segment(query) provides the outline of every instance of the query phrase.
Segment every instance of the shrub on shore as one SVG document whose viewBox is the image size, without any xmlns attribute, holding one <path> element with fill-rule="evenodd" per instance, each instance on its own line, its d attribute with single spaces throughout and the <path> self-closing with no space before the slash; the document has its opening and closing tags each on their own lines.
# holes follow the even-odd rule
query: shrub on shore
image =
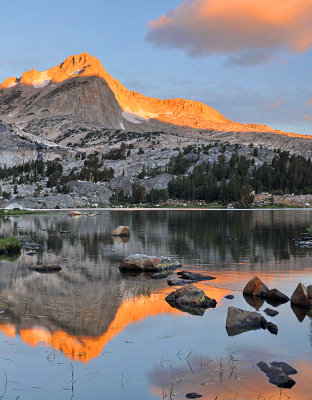
<svg viewBox="0 0 312 400">
<path fill-rule="evenodd" d="M 15 254 L 20 252 L 21 248 L 21 243 L 18 239 L 14 238 L 3 238 L 5 239 L 0 239 L 0 254 Z"/>
</svg>

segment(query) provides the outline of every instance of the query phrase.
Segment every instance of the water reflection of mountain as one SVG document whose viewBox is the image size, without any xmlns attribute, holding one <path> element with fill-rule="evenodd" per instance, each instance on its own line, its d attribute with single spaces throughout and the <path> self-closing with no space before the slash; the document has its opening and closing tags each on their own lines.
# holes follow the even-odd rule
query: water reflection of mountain
<svg viewBox="0 0 312 400">
<path fill-rule="evenodd" d="M 3 331 L 13 334 L 19 333 L 26 342 L 33 345 L 43 342 L 72 355 L 75 360 L 83 353 L 85 361 L 98 355 L 105 344 L 128 324 L 158 313 L 177 312 L 163 301 L 163 297 L 150 299 L 139 298 L 132 304 L 124 300 L 122 294 L 136 287 L 147 287 L 151 282 L 141 277 L 132 280 L 121 276 L 118 268 L 119 262 L 124 256 L 135 253 L 142 253 L 173 256 L 192 266 L 217 269 L 228 266 L 234 272 L 256 270 L 268 271 L 277 270 L 292 270 L 310 268 L 312 250 L 297 248 L 292 244 L 292 239 L 300 236 L 312 222 L 311 211 L 279 211 L 210 211 L 160 211 L 144 212 L 140 211 L 102 212 L 95 218 L 70 218 L 65 214 L 30 216 L 0 219 L 0 236 L 10 236 L 31 237 L 44 247 L 33 256 L 27 254 L 29 250 L 24 250 L 16 262 L 1 261 L 0 308 L 4 313 L 0 315 L 0 326 Z M 27 266 L 35 263 L 59 263 L 64 269 L 58 274 L 42 275 L 28 270 Z M 130 225 L 131 237 L 127 244 L 111 238 L 111 232 L 117 225 Z M 169 290 L 165 281 L 156 281 L 151 285 L 161 293 Z"/>
</svg>

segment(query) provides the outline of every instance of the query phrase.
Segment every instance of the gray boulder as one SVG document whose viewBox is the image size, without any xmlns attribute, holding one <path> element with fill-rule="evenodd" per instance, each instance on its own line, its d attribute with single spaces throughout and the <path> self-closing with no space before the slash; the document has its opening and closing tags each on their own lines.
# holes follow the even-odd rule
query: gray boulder
<svg viewBox="0 0 312 400">
<path fill-rule="evenodd" d="M 167 257 L 163 257 L 151 256 L 139 254 L 134 254 L 136 255 L 131 255 L 122 260 L 119 267 L 120 271 L 127 272 L 157 272 L 179 268 L 183 266 L 176 261 L 175 261 Z"/>
<path fill-rule="evenodd" d="M 266 325 L 266 320 L 260 313 L 247 311 L 233 307 L 229 307 L 228 310 L 226 322 L 226 329 L 229 336 L 234 336 L 241 333 L 246 332 L 250 330 L 265 329 Z"/>
<path fill-rule="evenodd" d="M 290 300 L 288 296 L 281 292 L 277 289 L 271 289 L 265 293 L 265 300 L 273 305 L 279 305 L 287 302 Z"/>
<path fill-rule="evenodd" d="M 205 293 L 201 290 L 192 285 L 187 285 L 181 288 L 180 288 L 175 291 L 170 293 L 165 299 L 171 306 L 194 315 L 203 315 L 205 309 L 210 308 L 214 308 L 217 303 L 215 299 L 212 299 L 205 295 Z"/>
</svg>

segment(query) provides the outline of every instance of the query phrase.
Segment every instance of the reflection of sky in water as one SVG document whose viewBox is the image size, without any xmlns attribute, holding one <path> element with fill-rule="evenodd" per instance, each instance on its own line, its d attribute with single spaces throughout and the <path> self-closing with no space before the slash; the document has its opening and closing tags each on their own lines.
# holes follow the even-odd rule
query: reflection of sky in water
<svg viewBox="0 0 312 400">
<path fill-rule="evenodd" d="M 227 305 L 253 310 L 240 293 L 246 281 L 256 273 L 271 287 L 277 287 L 290 296 L 299 281 L 311 284 L 311 249 L 299 249 L 293 246 L 292 239 L 300 236 L 310 224 L 312 213 L 305 211 L 278 211 L 232 212 L 225 211 L 201 212 L 104 212 L 95 219 L 79 218 L 73 220 L 64 215 L 15 218 L 0 221 L 0 232 L 7 235 L 16 234 L 32 236 L 46 248 L 33 257 L 24 252 L 16 263 L 1 262 L 0 306 L 5 312 L 1 314 L 0 359 L 0 393 L 1 389 L 1 371 L 7 373 L 8 381 L 6 397 L 15 399 L 18 394 L 21 399 L 68 398 L 79 399 L 108 397 L 116 399 L 162 399 L 162 386 L 171 382 L 171 367 L 175 377 L 183 374 L 184 380 L 174 382 L 174 390 L 180 399 L 189 391 L 197 391 L 211 397 L 224 392 L 241 390 L 245 397 L 256 398 L 262 392 L 268 397 L 278 392 L 254 366 L 259 361 L 285 361 L 298 367 L 297 384 L 290 392 L 294 399 L 307 399 L 312 396 L 308 378 L 311 374 L 311 322 L 307 316 L 301 324 L 288 303 L 279 307 L 280 314 L 276 318 L 265 317 L 279 326 L 279 333 L 276 337 L 263 329 L 228 338 L 225 328 Z M 218 300 L 218 308 L 206 311 L 203 317 L 190 316 L 170 307 L 163 299 L 171 290 L 164 281 L 155 281 L 142 276 L 133 277 L 121 276 L 118 269 L 119 260 L 126 255 L 137 252 L 175 256 L 190 268 L 207 271 L 217 277 L 216 281 L 203 282 L 198 286 L 204 289 L 207 295 Z M 237 359 L 241 378 L 230 385 L 213 380 L 203 385 L 198 384 L 209 372 L 198 367 L 200 359 L 209 359 L 218 364 L 221 357 L 226 360 L 232 352 Z M 24 267 L 38 261 L 60 263 L 64 268 L 59 274 L 41 275 L 29 271 Z M 132 235 L 128 243 L 112 240 L 110 233 L 114 227 L 126 224 L 132 227 Z M 133 288 L 144 288 L 152 286 L 153 293 L 150 298 L 138 297 L 133 300 L 122 299 L 121 293 L 134 294 Z M 235 296 L 233 302 L 222 298 L 232 292 Z M 260 313 L 269 305 L 259 303 Z M 188 360 L 194 373 L 184 358 L 190 353 Z M 257 393 L 250 391 L 250 380 L 254 389 Z"/>
</svg>

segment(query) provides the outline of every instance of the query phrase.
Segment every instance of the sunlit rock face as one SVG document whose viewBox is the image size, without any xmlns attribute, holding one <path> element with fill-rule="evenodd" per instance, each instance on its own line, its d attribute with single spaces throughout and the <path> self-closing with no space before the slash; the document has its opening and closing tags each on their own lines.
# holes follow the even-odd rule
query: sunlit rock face
<svg viewBox="0 0 312 400">
<path fill-rule="evenodd" d="M 29 120 L 35 125 L 45 120 L 44 129 L 53 141 L 53 137 L 49 129 L 53 124 L 53 128 L 62 121 L 55 121 L 56 116 L 69 117 L 74 120 L 85 121 L 104 126 L 109 129 L 116 129 L 136 131 L 148 131 L 160 129 L 170 131 L 176 126 L 185 128 L 211 130 L 219 132 L 260 132 L 286 134 L 285 132 L 276 131 L 265 125 L 249 124 L 247 125 L 229 121 L 216 110 L 203 103 L 182 99 L 175 99 L 163 100 L 148 97 L 127 89 L 119 82 L 107 73 L 98 59 L 86 53 L 69 57 L 62 63 L 48 70 L 40 72 L 33 69 L 23 73 L 20 78 L 12 77 L 5 80 L 0 86 L 0 118 L 7 122 L 18 122 L 24 126 Z M 294 136 L 288 132 L 287 136 Z"/>
</svg>

